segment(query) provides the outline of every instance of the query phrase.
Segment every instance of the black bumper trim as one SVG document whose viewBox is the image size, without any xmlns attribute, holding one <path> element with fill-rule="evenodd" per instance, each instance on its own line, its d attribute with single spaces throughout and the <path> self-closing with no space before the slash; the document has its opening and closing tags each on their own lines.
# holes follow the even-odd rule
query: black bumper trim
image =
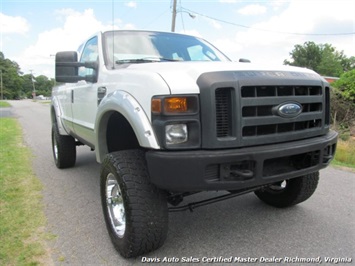
<svg viewBox="0 0 355 266">
<path fill-rule="evenodd" d="M 338 133 L 331 131 L 327 135 L 312 138 L 284 143 L 242 148 L 238 149 L 208 150 L 172 151 L 147 151 L 146 156 L 151 182 L 161 189 L 180 192 L 187 191 L 222 190 L 240 190 L 270 184 L 275 182 L 308 174 L 319 170 L 326 167 L 329 163 L 335 152 Z M 221 169 L 225 165 L 235 167 L 241 167 L 243 171 L 245 167 L 251 167 L 253 172 L 253 177 L 246 179 L 240 178 L 225 178 Z M 271 172 L 265 168 L 273 168 L 275 165 L 278 170 Z M 301 165 L 298 161 L 304 161 Z"/>
</svg>

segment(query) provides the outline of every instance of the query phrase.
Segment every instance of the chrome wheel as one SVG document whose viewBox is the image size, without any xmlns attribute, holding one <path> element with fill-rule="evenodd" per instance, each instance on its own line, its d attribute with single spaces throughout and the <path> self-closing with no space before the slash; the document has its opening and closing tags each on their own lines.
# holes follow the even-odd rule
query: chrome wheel
<svg viewBox="0 0 355 266">
<path fill-rule="evenodd" d="M 58 160 L 58 146 L 57 142 L 55 138 L 53 138 L 53 151 L 55 159 L 56 160 Z"/>
<path fill-rule="evenodd" d="M 122 238 L 124 235 L 126 227 L 126 217 L 123 199 L 120 187 L 115 177 L 112 173 L 109 173 L 107 177 L 106 184 L 106 203 L 112 228 L 114 229 L 118 237 Z"/>
<path fill-rule="evenodd" d="M 145 152 L 141 150 L 125 150 L 107 154 L 101 164 L 100 179 L 100 188 L 101 202 L 106 225 L 109 235 L 114 246 L 121 255 L 126 258 L 136 257 L 157 249 L 163 244 L 166 238 L 168 229 L 168 211 L 166 198 L 166 194 L 149 182 L 149 176 L 145 158 Z"/>
<path fill-rule="evenodd" d="M 269 187 L 270 190 L 276 192 L 281 191 L 285 189 L 287 185 L 287 181 L 285 180 L 274 184 L 270 186 Z"/>
<path fill-rule="evenodd" d="M 51 143 L 54 160 L 56 165 L 59 169 L 71 167 L 75 165 L 76 157 L 76 144 L 75 140 L 72 136 L 66 135 L 60 135 L 58 128 L 56 124 L 57 123 L 53 123 L 52 128 L 51 139 L 52 139 Z"/>
</svg>

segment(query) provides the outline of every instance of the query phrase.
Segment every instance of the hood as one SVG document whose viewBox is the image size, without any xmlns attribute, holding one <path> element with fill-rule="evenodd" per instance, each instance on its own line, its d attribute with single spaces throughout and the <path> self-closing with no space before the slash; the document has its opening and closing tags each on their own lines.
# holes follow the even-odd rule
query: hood
<svg viewBox="0 0 355 266">
<path fill-rule="evenodd" d="M 265 72 L 274 72 L 276 77 L 277 73 L 286 72 L 298 73 L 304 76 L 311 77 L 314 79 L 321 79 L 319 75 L 313 71 L 308 69 L 298 67 L 286 66 L 263 66 L 250 63 L 228 62 L 184 62 L 164 62 L 152 63 L 132 64 L 126 69 L 134 70 L 154 72 L 160 75 L 168 85 L 172 94 L 197 93 L 201 92 L 196 82 L 201 74 L 211 72 L 232 71 Z"/>
</svg>

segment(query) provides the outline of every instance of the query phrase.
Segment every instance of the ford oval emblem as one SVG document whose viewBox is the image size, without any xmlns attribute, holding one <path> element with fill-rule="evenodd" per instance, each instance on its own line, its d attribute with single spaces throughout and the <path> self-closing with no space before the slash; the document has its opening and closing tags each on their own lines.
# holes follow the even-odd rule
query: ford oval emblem
<svg viewBox="0 0 355 266">
<path fill-rule="evenodd" d="M 277 112 L 279 116 L 287 118 L 292 118 L 298 116 L 302 111 L 302 107 L 300 104 L 296 103 L 283 103 L 285 104 L 281 104 L 277 109 Z"/>
</svg>

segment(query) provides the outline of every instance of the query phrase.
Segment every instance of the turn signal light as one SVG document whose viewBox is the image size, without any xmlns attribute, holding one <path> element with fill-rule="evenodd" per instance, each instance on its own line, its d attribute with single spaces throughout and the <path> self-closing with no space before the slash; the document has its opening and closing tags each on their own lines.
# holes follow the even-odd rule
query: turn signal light
<svg viewBox="0 0 355 266">
<path fill-rule="evenodd" d="M 151 101 L 151 109 L 152 113 L 157 113 L 155 114 L 161 113 L 162 109 L 161 111 L 161 99 L 159 98 L 153 98 Z"/>
<path fill-rule="evenodd" d="M 156 96 L 151 99 L 151 110 L 152 114 L 159 115 L 159 114 L 168 115 L 192 115 L 197 114 L 199 110 L 198 97 L 194 95 L 190 95 L 186 96 L 178 95 L 180 96 Z"/>
<path fill-rule="evenodd" d="M 167 113 L 176 113 L 187 112 L 188 108 L 187 103 L 187 98 L 185 97 L 174 97 L 172 98 L 165 98 L 164 101 L 164 111 Z"/>
</svg>

